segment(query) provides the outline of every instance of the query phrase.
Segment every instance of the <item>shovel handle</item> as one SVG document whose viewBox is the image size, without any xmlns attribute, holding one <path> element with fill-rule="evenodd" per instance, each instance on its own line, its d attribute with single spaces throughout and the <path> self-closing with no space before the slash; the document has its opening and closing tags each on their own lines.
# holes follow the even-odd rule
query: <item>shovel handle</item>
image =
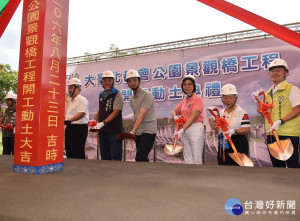
<svg viewBox="0 0 300 221">
<path fill-rule="evenodd" d="M 215 118 L 220 117 L 220 116 L 218 108 L 214 108 L 213 110 L 209 109 L 209 111 Z M 217 112 L 217 114 L 215 113 L 213 112 Z"/>
<path fill-rule="evenodd" d="M 178 137 L 178 135 L 175 135 L 175 138 L 173 147 L 174 151 L 177 143 Z M 177 128 L 176 132 L 178 132 L 181 126 L 181 124 L 177 124 Z"/>
<path fill-rule="evenodd" d="M 277 133 L 275 129 L 273 129 L 272 132 L 275 138 L 279 148 L 282 153 L 284 152 L 280 141 Z"/>
<path fill-rule="evenodd" d="M 178 138 L 178 135 L 176 135 L 174 141 L 173 150 L 175 150 Z"/>
<path fill-rule="evenodd" d="M 225 134 L 225 135 L 233 150 L 236 155 L 238 153 L 236 148 L 231 138 L 228 134 Z M 225 130 L 224 132 L 226 132 Z"/>
<path fill-rule="evenodd" d="M 225 134 L 225 135 L 233 150 L 235 155 L 236 155 L 237 158 L 239 162 L 239 166 L 240 165 L 244 166 L 244 164 L 240 158 L 240 156 L 239 156 L 236 148 L 231 138 L 228 134 Z"/>
<path fill-rule="evenodd" d="M 256 96 L 253 97 L 260 103 L 262 102 L 262 101 L 259 100 L 258 97 L 259 96 L 261 95 L 263 95 L 263 101 L 264 104 L 265 102 L 265 92 L 264 91 L 260 91 L 260 93 L 258 95 L 258 96 Z"/>
</svg>

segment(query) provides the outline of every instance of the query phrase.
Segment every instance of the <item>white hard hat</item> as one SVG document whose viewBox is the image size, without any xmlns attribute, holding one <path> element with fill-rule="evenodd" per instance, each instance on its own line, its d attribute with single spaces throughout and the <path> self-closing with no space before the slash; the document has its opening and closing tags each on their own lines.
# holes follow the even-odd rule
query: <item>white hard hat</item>
<svg viewBox="0 0 300 221">
<path fill-rule="evenodd" d="M 14 93 L 11 92 L 7 93 L 7 94 L 5 98 L 5 100 L 8 99 L 17 99 L 17 97 Z"/>
<path fill-rule="evenodd" d="M 281 66 L 285 68 L 288 73 L 289 71 L 289 69 L 286 63 L 283 59 L 276 59 L 272 61 L 269 66 L 268 68 L 269 72 L 271 68 Z"/>
<path fill-rule="evenodd" d="M 186 79 L 190 79 L 196 83 L 196 80 L 194 76 L 192 75 L 186 75 L 182 78 L 182 82 Z"/>
<path fill-rule="evenodd" d="M 115 79 L 115 77 L 112 71 L 106 70 L 108 71 L 104 71 L 102 75 L 102 79 L 105 78 L 111 78 Z"/>
<path fill-rule="evenodd" d="M 140 76 L 137 71 L 132 69 L 133 70 L 129 70 L 126 75 L 126 81 L 130 78 L 135 77 L 140 78 Z"/>
<path fill-rule="evenodd" d="M 71 78 L 68 83 L 68 86 L 73 85 L 80 85 L 81 86 L 82 85 L 80 80 L 77 78 Z"/>
<path fill-rule="evenodd" d="M 233 95 L 231 94 L 237 95 L 238 93 L 236 87 L 232 84 L 227 84 L 223 86 L 221 90 L 221 95 Z"/>
</svg>

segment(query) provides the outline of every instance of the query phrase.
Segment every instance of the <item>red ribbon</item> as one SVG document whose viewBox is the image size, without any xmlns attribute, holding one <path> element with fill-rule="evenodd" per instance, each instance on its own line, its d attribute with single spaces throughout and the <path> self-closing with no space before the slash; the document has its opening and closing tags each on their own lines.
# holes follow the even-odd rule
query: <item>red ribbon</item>
<svg viewBox="0 0 300 221">
<path fill-rule="evenodd" d="M 6 130 L 13 130 L 14 129 L 12 125 L 10 124 L 5 125 L 7 126 L 0 126 L 2 128 Z"/>
<path fill-rule="evenodd" d="M 89 127 L 95 127 L 97 125 L 97 121 L 90 121 L 88 124 Z"/>
<path fill-rule="evenodd" d="M 218 129 L 222 129 L 225 133 L 227 130 L 228 124 L 225 118 L 216 117 L 216 128 Z"/>
<path fill-rule="evenodd" d="M 179 118 L 175 120 L 175 122 L 177 125 L 177 131 L 179 131 L 179 130 L 183 123 L 184 124 L 186 122 L 184 118 L 183 117 L 179 117 Z"/>
<path fill-rule="evenodd" d="M 186 122 L 184 118 L 183 117 L 179 117 L 179 118 L 175 120 L 175 122 L 178 126 L 179 123 L 180 126 Z"/>
<path fill-rule="evenodd" d="M 265 103 L 265 95 L 263 91 L 261 91 L 259 95 L 263 95 L 263 102 L 259 100 L 256 96 L 254 96 L 256 100 L 257 100 L 259 104 L 259 109 L 258 107 L 257 112 L 263 115 L 268 121 L 271 126 L 273 125 L 273 123 L 271 119 L 271 115 L 269 111 L 267 110 L 273 107 L 274 105 L 272 102 L 271 104 Z"/>
</svg>

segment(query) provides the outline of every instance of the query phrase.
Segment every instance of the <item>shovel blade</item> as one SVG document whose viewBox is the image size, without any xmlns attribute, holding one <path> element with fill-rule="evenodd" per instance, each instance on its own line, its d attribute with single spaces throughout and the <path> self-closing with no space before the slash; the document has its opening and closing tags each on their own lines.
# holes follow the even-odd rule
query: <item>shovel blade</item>
<svg viewBox="0 0 300 221">
<path fill-rule="evenodd" d="M 91 129 L 88 131 L 93 132 L 100 132 L 100 129 Z"/>
<path fill-rule="evenodd" d="M 253 167 L 254 165 L 252 161 L 244 154 L 238 153 L 228 153 L 228 154 L 238 165 L 243 166 Z"/>
<path fill-rule="evenodd" d="M 174 148 L 174 145 L 166 144 L 164 148 L 164 152 L 168 155 L 173 155 L 177 154 L 183 150 L 184 146 L 182 145 L 176 145 Z"/>
<path fill-rule="evenodd" d="M 131 133 L 118 133 L 116 136 L 117 139 L 119 140 L 123 140 L 126 139 L 124 140 L 130 139 L 135 140 L 136 139 L 136 135 Z"/>
<path fill-rule="evenodd" d="M 271 155 L 275 158 L 279 160 L 284 161 L 288 160 L 292 155 L 294 150 L 292 143 L 290 139 L 285 139 L 287 140 L 279 140 L 280 144 L 280 145 L 276 142 L 273 143 L 268 145 L 269 150 Z M 281 149 L 280 147 L 281 145 Z"/>
</svg>

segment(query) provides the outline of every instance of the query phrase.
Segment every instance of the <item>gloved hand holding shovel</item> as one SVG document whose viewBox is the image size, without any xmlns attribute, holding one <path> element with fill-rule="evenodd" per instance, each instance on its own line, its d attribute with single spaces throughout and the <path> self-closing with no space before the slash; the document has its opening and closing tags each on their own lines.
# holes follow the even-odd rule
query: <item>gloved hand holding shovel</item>
<svg viewBox="0 0 300 221">
<path fill-rule="evenodd" d="M 184 118 L 182 117 L 175 116 L 174 118 L 175 122 L 177 125 L 177 130 L 174 135 L 175 135 L 175 137 L 174 144 L 166 144 L 164 148 L 164 152 L 169 155 L 174 155 L 182 151 L 183 149 L 183 145 L 176 145 L 177 143 L 178 137 L 183 135 L 182 134 L 184 133 L 183 129 L 180 130 L 180 128 L 185 122 Z"/>
<path fill-rule="evenodd" d="M 101 128 L 105 125 L 104 122 L 98 122 L 97 124 L 97 121 L 91 121 L 93 122 L 89 123 L 89 126 L 92 127 L 89 131 L 94 132 L 99 132 Z"/>
<path fill-rule="evenodd" d="M 238 165 L 242 166 L 246 166 L 253 167 L 254 165 L 250 158 L 249 158 L 244 154 L 238 153 L 236 148 L 229 134 L 231 132 L 228 132 L 228 126 L 227 122 L 224 118 L 220 118 L 219 110 L 217 108 L 213 110 L 210 110 L 210 112 L 215 118 L 217 125 L 215 126 L 219 129 L 222 129 L 228 141 L 234 152 L 235 153 L 228 153 L 228 154 Z M 214 112 L 215 110 L 217 113 L 216 115 Z"/>
<path fill-rule="evenodd" d="M 174 134 L 175 138 L 176 136 L 179 137 L 183 137 L 181 136 L 185 133 L 184 132 L 182 128 L 180 130 L 175 132 Z"/>
<path fill-rule="evenodd" d="M 273 104 L 269 104 L 265 103 L 265 95 L 264 91 L 260 91 L 257 96 L 253 93 L 254 98 L 256 99 L 259 105 L 259 108 L 257 109 L 258 113 L 262 114 L 267 120 L 270 126 L 270 132 L 272 132 L 276 140 L 277 141 L 273 143 L 268 145 L 269 150 L 271 155 L 275 158 L 279 160 L 284 161 L 288 160 L 292 155 L 294 150 L 294 148 L 290 139 L 283 140 L 279 140 L 278 136 L 277 131 L 279 127 L 283 122 L 282 120 L 278 120 L 273 123 L 272 121 L 270 112 L 267 110 L 273 107 Z M 260 101 L 257 97 L 261 95 L 263 95 L 263 101 Z"/>
</svg>

